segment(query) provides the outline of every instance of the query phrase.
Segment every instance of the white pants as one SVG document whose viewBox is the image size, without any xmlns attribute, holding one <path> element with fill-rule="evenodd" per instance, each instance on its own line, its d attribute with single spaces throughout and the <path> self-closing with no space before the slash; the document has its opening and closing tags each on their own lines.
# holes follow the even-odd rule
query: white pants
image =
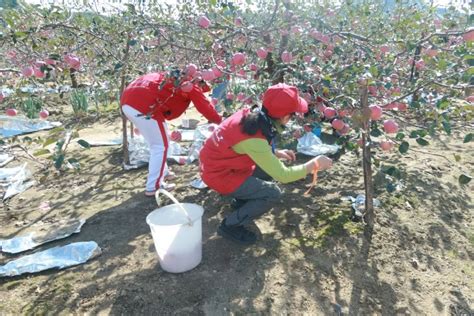
<svg viewBox="0 0 474 316">
<path fill-rule="evenodd" d="M 166 123 L 158 121 L 152 118 L 147 119 L 147 117 L 129 105 L 123 105 L 122 108 L 124 114 L 135 126 L 140 132 L 149 145 L 150 155 L 148 169 L 148 175 L 146 185 L 146 191 L 154 191 L 158 189 L 162 183 L 164 178 L 169 172 L 166 160 L 169 141 L 169 132 Z"/>
</svg>

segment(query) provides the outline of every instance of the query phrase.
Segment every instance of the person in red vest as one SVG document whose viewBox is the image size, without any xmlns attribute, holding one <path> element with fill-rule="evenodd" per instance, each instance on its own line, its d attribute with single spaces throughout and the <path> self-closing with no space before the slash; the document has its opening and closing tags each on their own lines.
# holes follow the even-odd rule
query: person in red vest
<svg viewBox="0 0 474 316">
<path fill-rule="evenodd" d="M 193 103 L 197 110 L 211 122 L 219 124 L 222 119 L 204 93 L 210 91 L 209 86 L 199 78 L 192 79 L 177 70 L 169 73 L 164 72 L 150 73 L 137 78 L 125 88 L 120 100 L 122 110 L 125 115 L 138 129 L 149 145 L 150 155 L 145 195 L 153 197 L 157 189 L 161 187 L 171 191 L 176 185 L 163 181 L 172 179 L 175 175 L 169 171 L 166 161 L 169 139 L 170 138 L 166 120 L 171 120 L 177 118 Z"/>
<path fill-rule="evenodd" d="M 281 190 L 271 179 L 286 183 L 298 180 L 313 172 L 330 168 L 333 160 L 325 156 L 318 156 L 301 165 L 286 167 L 280 159 L 291 161 L 296 160 L 295 153 L 291 150 L 276 150 L 274 139 L 277 134 L 282 132 L 284 127 L 295 113 L 304 113 L 309 109 L 306 101 L 299 96 L 299 92 L 296 87 L 284 84 L 277 84 L 267 89 L 263 96 L 263 106 L 259 108 L 240 110 L 222 122 L 204 144 L 200 152 L 200 171 L 202 179 L 210 188 L 223 195 L 233 198 L 232 206 L 235 211 L 226 216 L 218 228 L 218 234 L 224 237 L 243 244 L 251 244 L 256 242 L 256 234 L 244 227 L 269 210 L 280 198 Z"/>
</svg>

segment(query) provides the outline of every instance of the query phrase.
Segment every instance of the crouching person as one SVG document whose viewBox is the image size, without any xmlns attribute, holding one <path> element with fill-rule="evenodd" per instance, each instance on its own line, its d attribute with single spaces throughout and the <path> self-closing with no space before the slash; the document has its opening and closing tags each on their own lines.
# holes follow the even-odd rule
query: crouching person
<svg viewBox="0 0 474 316">
<path fill-rule="evenodd" d="M 232 205 L 234 211 L 225 217 L 218 229 L 218 234 L 224 237 L 242 244 L 252 244 L 256 242 L 256 234 L 245 227 L 270 209 L 278 202 L 282 192 L 273 179 L 283 183 L 287 183 L 299 180 L 316 170 L 323 170 L 331 167 L 333 161 L 325 156 L 318 156 L 303 164 L 290 167 L 286 167 L 280 159 L 291 161 L 296 159 L 294 151 L 288 150 L 274 150 L 274 138 L 280 133 L 295 113 L 304 113 L 309 109 L 306 101 L 300 97 L 296 87 L 283 84 L 279 84 L 269 87 L 263 96 L 263 106 L 260 108 L 240 110 L 222 122 L 219 126 L 206 141 L 200 153 L 200 169 L 202 180 L 212 189 L 223 195 L 234 198 Z"/>
</svg>

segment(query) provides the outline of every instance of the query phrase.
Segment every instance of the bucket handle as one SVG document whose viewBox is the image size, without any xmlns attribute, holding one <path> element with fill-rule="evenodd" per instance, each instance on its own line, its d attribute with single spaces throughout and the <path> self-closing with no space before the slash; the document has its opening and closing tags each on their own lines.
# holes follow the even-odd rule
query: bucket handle
<svg viewBox="0 0 474 316">
<path fill-rule="evenodd" d="M 161 202 L 161 198 L 160 200 L 159 194 L 162 193 L 164 194 L 174 202 L 184 213 L 188 221 L 188 225 L 191 226 L 193 225 L 193 222 L 189 214 L 183 206 L 171 193 L 164 189 L 161 188 L 155 192 L 155 199 L 157 203 L 158 206 L 160 206 Z"/>
</svg>

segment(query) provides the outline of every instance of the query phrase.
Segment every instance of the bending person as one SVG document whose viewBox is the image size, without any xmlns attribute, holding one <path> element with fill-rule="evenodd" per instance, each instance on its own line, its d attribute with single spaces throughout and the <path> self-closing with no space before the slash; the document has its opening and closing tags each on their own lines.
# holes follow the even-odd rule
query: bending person
<svg viewBox="0 0 474 316">
<path fill-rule="evenodd" d="M 145 195 L 154 196 L 155 191 L 160 187 L 170 190 L 176 186 L 163 181 L 174 176 L 169 170 L 166 161 L 169 138 L 169 132 L 167 127 L 166 120 L 171 120 L 179 117 L 189 106 L 192 101 L 198 111 L 211 122 L 219 124 L 222 119 L 204 94 L 210 90 L 204 81 L 200 80 L 196 82 L 189 81 L 175 87 L 176 76 L 169 76 L 164 72 L 147 74 L 138 78 L 128 85 L 123 92 L 120 102 L 123 113 L 138 129 L 149 145 L 150 155 Z"/>
</svg>

